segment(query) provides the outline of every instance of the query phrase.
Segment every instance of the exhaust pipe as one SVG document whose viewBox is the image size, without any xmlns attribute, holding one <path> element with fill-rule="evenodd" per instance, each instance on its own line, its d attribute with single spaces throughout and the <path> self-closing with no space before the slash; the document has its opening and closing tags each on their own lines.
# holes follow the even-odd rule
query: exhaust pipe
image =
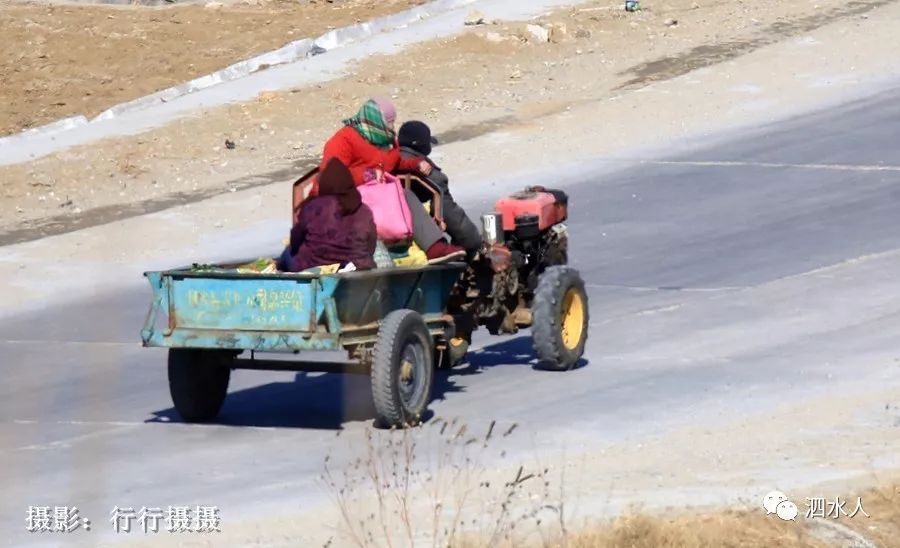
<svg viewBox="0 0 900 548">
<path fill-rule="evenodd" d="M 496 213 L 483 214 L 481 218 L 483 235 L 484 239 L 489 245 L 500 244 L 504 243 L 504 235 L 502 227 L 502 214 L 494 212 Z"/>
</svg>

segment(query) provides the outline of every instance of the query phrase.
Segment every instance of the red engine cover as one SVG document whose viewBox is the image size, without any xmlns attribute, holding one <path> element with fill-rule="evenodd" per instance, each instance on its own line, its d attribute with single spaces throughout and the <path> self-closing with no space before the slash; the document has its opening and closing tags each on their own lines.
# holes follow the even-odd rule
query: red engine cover
<svg viewBox="0 0 900 548">
<path fill-rule="evenodd" d="M 515 218 L 524 215 L 536 215 L 539 220 L 539 229 L 542 231 L 557 223 L 565 220 L 565 209 L 557 207 L 555 196 L 548 192 L 541 192 L 523 191 L 497 201 L 495 205 L 495 211 L 502 214 L 503 231 L 513 231 L 516 227 Z"/>
</svg>

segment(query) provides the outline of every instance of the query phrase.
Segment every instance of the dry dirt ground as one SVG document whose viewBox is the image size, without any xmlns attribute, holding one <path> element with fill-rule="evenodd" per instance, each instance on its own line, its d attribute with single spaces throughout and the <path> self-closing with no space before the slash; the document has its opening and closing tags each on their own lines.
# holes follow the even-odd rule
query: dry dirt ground
<svg viewBox="0 0 900 548">
<path fill-rule="evenodd" d="M 0 243 L 23 241 L 253 186 L 293 178 L 318 157 L 323 141 L 337 128 L 341 117 L 353 113 L 364 97 L 381 92 L 395 96 L 402 119 L 420 118 L 433 125 L 444 142 L 468 139 L 496 129 L 534 126 L 540 117 L 582 104 L 605 100 L 656 81 L 731 59 L 769 44 L 839 21 L 853 21 L 891 0 L 801 2 L 722 0 L 646 2 L 644 12 L 627 13 L 607 0 L 552 14 L 540 21 L 553 29 L 549 43 L 538 40 L 527 31 L 525 23 L 475 26 L 459 37 L 418 46 L 413 54 L 362 60 L 350 76 L 325 84 L 282 92 L 261 92 L 256 101 L 212 109 L 145 133 L 72 148 L 29 163 L 0 167 L 4 187 L 0 196 Z M 226 138 L 237 143 L 233 151 L 222 146 Z"/>
<path fill-rule="evenodd" d="M 565 541 L 528 543 L 529 546 L 567 546 L 571 548 L 750 548 L 776 546 L 780 548 L 802 548 L 865 547 L 865 541 L 877 543 L 879 548 L 895 548 L 900 546 L 900 482 L 881 485 L 849 496 L 849 500 L 856 501 L 858 497 L 865 502 L 864 509 L 869 518 L 860 513 L 852 519 L 842 516 L 839 520 L 831 517 L 806 520 L 803 514 L 799 517 L 800 524 L 766 515 L 757 509 L 750 511 L 725 511 L 717 513 L 682 513 L 667 516 L 639 513 L 626 514 L 609 523 L 601 524 L 572 533 Z M 471 548 L 484 545 L 476 539 Z M 512 542 L 507 546 L 523 545 Z"/>
<path fill-rule="evenodd" d="M 865 510 L 871 517 L 866 519 L 863 514 L 857 514 L 861 519 L 842 518 L 838 520 L 818 518 L 803 522 L 802 527 L 765 515 L 759 511 L 731 511 L 714 514 L 687 514 L 670 517 L 664 517 L 641 514 L 626 515 L 609 524 L 575 533 L 565 544 L 573 548 L 695 548 L 714 547 L 727 548 L 773 546 L 784 548 L 822 548 L 838 546 L 866 546 L 859 538 L 875 542 L 881 548 L 894 548 L 900 545 L 900 483 L 889 483 L 849 497 L 852 502 L 858 497 L 865 502 Z"/>
<path fill-rule="evenodd" d="M 91 117 L 112 106 L 209 73 L 256 54 L 275 49 L 293 40 L 319 35 L 334 27 L 340 27 L 398 11 L 424 2 L 412 0 L 348 0 L 299 2 L 295 0 L 249 0 L 210 8 L 203 5 L 174 5 L 159 7 L 84 5 L 64 5 L 0 2 L 0 27 L 4 30 L 0 44 L 0 112 L 0 135 L 6 135 L 66 117 L 81 114 Z"/>
</svg>

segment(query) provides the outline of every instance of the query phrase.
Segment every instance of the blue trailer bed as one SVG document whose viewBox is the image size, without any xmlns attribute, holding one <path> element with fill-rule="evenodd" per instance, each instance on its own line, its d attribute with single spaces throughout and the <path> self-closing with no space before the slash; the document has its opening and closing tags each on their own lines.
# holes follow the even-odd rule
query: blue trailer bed
<svg viewBox="0 0 900 548">
<path fill-rule="evenodd" d="M 298 273 L 270 274 L 249 274 L 232 271 L 197 272 L 187 269 L 145 273 L 154 291 L 152 305 L 142 332 L 143 345 L 156 347 L 269 351 L 319 350 L 337 350 L 373 340 L 380 321 L 393 311 L 405 309 L 418 312 L 435 335 L 447 327 L 444 311 L 451 290 L 465 266 L 461 263 L 417 268 L 396 268 L 325 275 Z M 165 325 L 160 325 L 161 316 L 165 316 Z"/>
<path fill-rule="evenodd" d="M 169 387 L 177 410 L 188 421 L 208 421 L 216 416 L 225 398 L 231 369 L 263 369 L 362 372 L 372 375 L 374 401 L 379 421 L 390 426 L 415 423 L 429 402 L 435 347 L 445 344 L 453 334 L 453 318 L 445 314 L 447 302 L 466 265 L 453 263 L 433 267 L 381 269 L 324 275 L 304 273 L 246 274 L 225 266 L 211 270 L 181 269 L 144 273 L 153 288 L 153 300 L 141 335 L 144 346 L 169 348 Z M 308 351 L 348 351 L 347 367 L 305 358 Z M 257 352 L 294 352 L 296 360 L 269 360 L 258 357 Z"/>
</svg>

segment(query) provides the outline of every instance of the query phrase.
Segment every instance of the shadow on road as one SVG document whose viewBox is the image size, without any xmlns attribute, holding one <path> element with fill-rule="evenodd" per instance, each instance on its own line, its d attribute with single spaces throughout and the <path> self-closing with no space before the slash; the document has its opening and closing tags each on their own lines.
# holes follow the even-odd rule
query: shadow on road
<svg viewBox="0 0 900 548">
<path fill-rule="evenodd" d="M 516 336 L 471 352 L 467 355 L 465 365 L 452 370 L 452 376 L 478 374 L 486 368 L 501 365 L 510 365 L 514 364 L 529 365 L 536 370 L 540 370 L 533 348 L 532 338 L 528 336 Z M 580 359 L 573 369 L 578 369 L 587 365 L 588 361 L 584 359 Z"/>
<path fill-rule="evenodd" d="M 346 422 L 374 420 L 375 414 L 368 376 L 306 373 L 298 373 L 291 382 L 275 382 L 229 393 L 217 421 L 217 425 L 317 429 L 341 429 Z M 465 388 L 456 382 L 457 378 L 481 373 L 484 369 L 500 365 L 526 364 L 534 368 L 535 358 L 529 336 L 519 336 L 470 352 L 464 365 L 449 371 L 437 371 L 434 379 L 433 400 L 446 400 L 449 393 L 462 392 Z M 154 412 L 149 422 L 181 422 L 181 418 L 173 407 Z M 235 371 L 232 375 L 240 375 L 242 371 Z"/>
<path fill-rule="evenodd" d="M 273 382 L 229 393 L 215 424 L 219 425 L 319 429 L 340 429 L 345 422 L 372 420 L 375 416 L 368 376 L 307 373 L 297 373 L 291 382 Z M 181 422 L 181 418 L 173 407 L 155 412 L 149 422 Z M 239 370 L 232 373 L 233 378 L 244 372 Z"/>
</svg>

